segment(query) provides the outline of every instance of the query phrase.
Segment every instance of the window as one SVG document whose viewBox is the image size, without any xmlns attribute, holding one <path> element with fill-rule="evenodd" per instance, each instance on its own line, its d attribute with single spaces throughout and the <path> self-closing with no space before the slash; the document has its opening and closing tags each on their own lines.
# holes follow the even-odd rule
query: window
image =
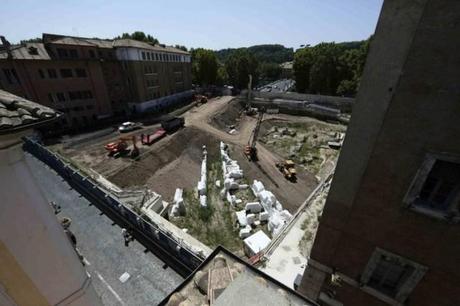
<svg viewBox="0 0 460 306">
<path fill-rule="evenodd" d="M 69 52 L 71 58 L 78 58 L 78 54 L 77 50 L 74 49 L 70 49 Z"/>
<path fill-rule="evenodd" d="M 31 55 L 38 55 L 38 49 L 36 47 L 30 46 L 28 49 L 28 53 Z"/>
<path fill-rule="evenodd" d="M 55 101 L 54 97 L 52 93 L 48 93 L 48 98 L 49 102 L 54 103 Z"/>
<path fill-rule="evenodd" d="M 57 52 L 59 57 L 62 58 L 67 58 L 68 56 L 68 51 L 66 49 L 58 48 L 57 47 Z"/>
<path fill-rule="evenodd" d="M 77 68 L 76 70 L 75 68 L 76 76 L 82 78 L 86 78 L 87 76 L 86 70 L 81 68 Z"/>
<path fill-rule="evenodd" d="M 389 296 L 393 297 L 395 296 L 400 285 L 402 283 L 412 274 L 414 269 L 412 266 L 401 263 L 394 259 L 386 256 L 382 256 L 378 262 L 369 280 L 368 285 L 369 286 Z"/>
<path fill-rule="evenodd" d="M 151 58 L 150 52 L 147 52 L 147 59 L 150 60 Z"/>
<path fill-rule="evenodd" d="M 427 271 L 427 268 L 410 260 L 384 250 L 377 248 L 372 255 L 361 278 L 361 282 L 365 285 L 376 290 L 381 293 L 400 302 L 404 302 L 415 287 Z"/>
<path fill-rule="evenodd" d="M 441 156 L 429 155 L 418 171 L 416 176 L 411 185 L 404 201 L 408 206 L 416 211 L 435 217 L 442 218 L 448 218 L 457 221 L 460 219 L 460 164 L 455 158 L 447 156 Z"/>
<path fill-rule="evenodd" d="M 159 59 L 159 57 L 158 53 L 155 53 L 155 58 L 157 62 Z"/>
<path fill-rule="evenodd" d="M 54 79 L 58 78 L 57 77 L 57 74 L 55 69 L 49 69 L 47 70 L 48 74 L 48 77 Z"/>
<path fill-rule="evenodd" d="M 73 74 L 71 69 L 60 69 L 60 73 L 62 78 L 69 78 L 73 77 Z"/>
<path fill-rule="evenodd" d="M 93 97 L 92 92 L 88 90 L 86 92 L 85 90 L 82 94 L 85 100 L 86 99 L 92 99 Z"/>
<path fill-rule="evenodd" d="M 142 52 L 142 59 L 145 60 L 146 60 L 146 53 L 144 52 Z"/>
<path fill-rule="evenodd" d="M 91 58 L 95 58 L 95 52 L 93 50 L 89 50 L 89 54 Z"/>
<path fill-rule="evenodd" d="M 16 75 L 16 71 L 13 67 L 12 69 L 2 69 L 6 79 L 9 84 L 20 84 L 20 81 L 17 74 Z"/>
<path fill-rule="evenodd" d="M 56 94 L 57 99 L 59 102 L 63 102 L 67 100 L 66 99 L 64 93 L 60 92 L 59 92 L 57 93 Z"/>
<path fill-rule="evenodd" d="M 38 72 L 41 79 L 44 79 L 45 77 L 44 73 L 42 69 L 38 69 Z"/>
</svg>

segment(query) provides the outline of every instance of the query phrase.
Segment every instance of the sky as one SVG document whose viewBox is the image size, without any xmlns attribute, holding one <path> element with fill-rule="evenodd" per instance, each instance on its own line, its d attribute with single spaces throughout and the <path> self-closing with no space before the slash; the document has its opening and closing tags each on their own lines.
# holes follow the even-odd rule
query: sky
<svg viewBox="0 0 460 306">
<path fill-rule="evenodd" d="M 258 44 L 279 44 L 295 48 L 305 44 L 314 45 L 321 42 L 336 42 L 366 39 L 374 32 L 383 0 L 286 0 L 282 1 L 264 0 L 133 0 L 0 0 L 0 35 L 4 35 L 11 43 L 17 43 L 23 39 L 38 37 L 43 33 L 48 33 L 87 37 L 112 38 L 124 32 L 142 31 L 155 37 L 162 43 L 169 45 L 179 44 L 194 48 L 201 47 L 215 50 L 227 48 L 247 47 Z"/>
</svg>

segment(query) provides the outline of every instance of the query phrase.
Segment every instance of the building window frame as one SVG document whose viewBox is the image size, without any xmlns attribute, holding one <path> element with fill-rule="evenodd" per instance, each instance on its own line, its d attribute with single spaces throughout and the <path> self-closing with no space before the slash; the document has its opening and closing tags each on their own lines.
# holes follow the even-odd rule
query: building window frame
<svg viewBox="0 0 460 306">
<path fill-rule="evenodd" d="M 413 179 L 403 200 L 404 206 L 414 211 L 436 219 L 447 220 L 456 223 L 460 222 L 460 193 L 458 190 L 453 200 L 448 205 L 447 210 L 438 210 L 416 204 L 419 196 L 437 161 L 455 163 L 460 165 L 460 156 L 458 155 L 447 153 L 427 153 L 421 165 L 417 171 Z"/>
<path fill-rule="evenodd" d="M 86 78 L 87 76 L 87 74 L 86 69 L 82 68 L 77 68 L 76 67 L 75 72 L 76 77 L 81 78 Z"/>
<path fill-rule="evenodd" d="M 72 78 L 73 76 L 73 74 L 72 69 L 68 68 L 61 68 L 60 71 L 61 78 Z"/>
<path fill-rule="evenodd" d="M 361 284 L 367 289 L 374 290 L 399 302 L 403 303 L 408 297 L 426 273 L 428 269 L 427 267 L 401 256 L 377 247 L 371 256 L 361 276 Z M 387 294 L 369 285 L 371 279 L 379 264 L 383 260 L 390 260 L 402 266 L 408 267 L 412 268 L 410 274 L 402 281 L 398 284 L 393 296 Z"/>
<path fill-rule="evenodd" d="M 51 79 L 56 79 L 58 78 L 57 74 L 56 69 L 52 68 L 48 68 L 50 69 L 47 69 L 48 77 Z"/>
</svg>

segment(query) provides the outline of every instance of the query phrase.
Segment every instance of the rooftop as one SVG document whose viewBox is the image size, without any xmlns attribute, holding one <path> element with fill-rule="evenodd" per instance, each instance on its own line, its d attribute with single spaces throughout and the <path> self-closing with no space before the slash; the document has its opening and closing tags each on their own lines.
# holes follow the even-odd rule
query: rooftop
<svg viewBox="0 0 460 306">
<path fill-rule="evenodd" d="M 46 48 L 46 44 L 52 44 L 65 45 L 111 49 L 119 47 L 138 48 L 147 50 L 151 50 L 159 52 L 165 52 L 190 55 L 190 53 L 171 46 L 159 45 L 152 45 L 148 43 L 131 39 L 119 39 L 113 40 L 93 38 L 87 38 L 43 33 L 43 43 L 28 43 L 21 45 L 13 45 L 10 47 L 11 53 L 13 59 L 42 60 L 52 60 Z M 3 47 L 0 51 L 0 59 L 8 59 L 8 51 Z"/>
<path fill-rule="evenodd" d="M 190 276 L 164 300 L 158 305 L 217 305 L 221 306 L 234 305 L 238 305 L 242 306 L 249 305 L 253 306 L 282 305 L 318 305 L 267 275 L 220 246 L 197 268 L 197 270 Z"/>
<path fill-rule="evenodd" d="M 0 90 L 0 134 L 11 132 L 13 130 L 23 129 L 49 121 L 59 116 L 59 113 L 50 108 L 28 100 L 5 91 Z"/>
</svg>

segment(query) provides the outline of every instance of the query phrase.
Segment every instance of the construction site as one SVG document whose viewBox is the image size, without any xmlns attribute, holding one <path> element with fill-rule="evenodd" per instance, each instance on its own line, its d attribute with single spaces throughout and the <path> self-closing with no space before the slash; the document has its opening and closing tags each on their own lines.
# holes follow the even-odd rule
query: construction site
<svg viewBox="0 0 460 306">
<path fill-rule="evenodd" d="M 181 233 L 182 237 L 190 235 L 211 249 L 221 245 L 240 256 L 253 257 L 265 248 L 292 219 L 321 181 L 325 180 L 332 172 L 346 131 L 346 125 L 336 120 L 323 120 L 311 117 L 280 113 L 278 109 L 248 104 L 240 97 L 223 96 L 203 101 L 179 116 L 170 118 L 158 124 L 143 126 L 124 133 L 112 130 L 67 138 L 48 147 L 70 163 L 121 197 L 130 208 L 144 218 L 167 225 L 171 232 Z"/>
</svg>

